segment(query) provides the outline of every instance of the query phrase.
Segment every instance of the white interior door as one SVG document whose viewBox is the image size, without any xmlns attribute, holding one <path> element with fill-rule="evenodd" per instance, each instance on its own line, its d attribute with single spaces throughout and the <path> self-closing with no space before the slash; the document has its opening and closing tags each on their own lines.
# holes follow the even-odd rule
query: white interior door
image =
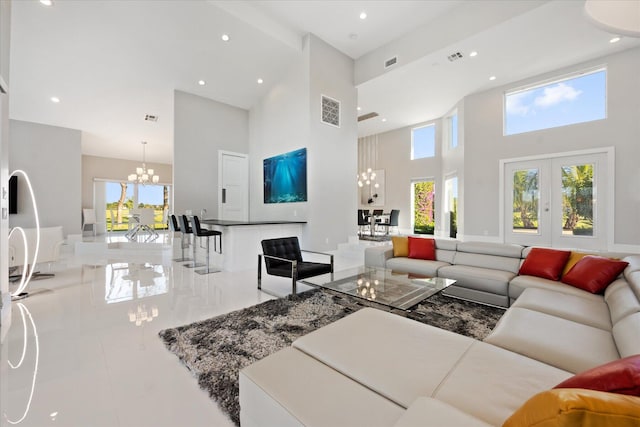
<svg viewBox="0 0 640 427">
<path fill-rule="evenodd" d="M 506 242 L 527 245 L 590 249 L 607 249 L 607 218 L 612 215 L 609 211 L 612 207 L 608 199 L 609 175 L 614 172 L 608 170 L 608 153 L 560 156 L 552 158 L 508 162 L 504 164 L 505 189 L 504 200 L 504 230 Z"/>
<path fill-rule="evenodd" d="M 248 155 L 223 151 L 219 151 L 219 177 L 218 181 L 219 209 L 218 215 L 220 219 L 225 220 L 244 221 L 248 221 L 248 210 L 249 196 L 248 183 L 249 179 L 248 166 Z"/>
</svg>

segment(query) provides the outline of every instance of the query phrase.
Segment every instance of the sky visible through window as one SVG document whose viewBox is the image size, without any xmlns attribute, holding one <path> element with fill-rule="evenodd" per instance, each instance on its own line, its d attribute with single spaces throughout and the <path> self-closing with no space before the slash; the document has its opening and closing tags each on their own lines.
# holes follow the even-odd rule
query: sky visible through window
<svg viewBox="0 0 640 427">
<path fill-rule="evenodd" d="M 606 70 L 599 70 L 592 73 L 534 88 L 505 95 L 505 134 L 510 135 L 567 125 L 603 119 L 606 115 Z"/>
<path fill-rule="evenodd" d="M 459 115 L 455 114 L 451 117 L 451 130 L 450 128 L 451 136 L 450 147 L 455 149 L 458 145 L 458 116 Z"/>
<path fill-rule="evenodd" d="M 416 159 L 435 156 L 435 125 L 429 125 L 423 127 L 412 129 L 412 159 Z"/>
<path fill-rule="evenodd" d="M 139 185 L 138 190 L 138 203 L 156 205 L 163 205 L 163 185 Z M 106 187 L 106 197 L 107 203 L 116 202 L 119 200 L 121 192 L 121 187 L 119 182 L 107 182 Z M 127 189 L 127 199 L 133 198 L 134 192 L 134 184 L 128 182 Z"/>
</svg>

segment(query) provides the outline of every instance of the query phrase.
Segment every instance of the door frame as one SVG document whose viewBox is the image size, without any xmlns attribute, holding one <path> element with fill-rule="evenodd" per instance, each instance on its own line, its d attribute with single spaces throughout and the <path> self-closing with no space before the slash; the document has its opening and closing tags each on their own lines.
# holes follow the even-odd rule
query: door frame
<svg viewBox="0 0 640 427">
<path fill-rule="evenodd" d="M 250 219 L 249 218 L 249 181 L 250 177 L 249 170 L 249 155 L 245 153 L 234 152 L 225 150 L 218 150 L 218 183 L 217 187 L 218 201 L 218 219 L 223 219 L 223 205 L 222 201 L 223 185 L 223 157 L 226 155 L 244 158 L 246 160 L 247 168 L 247 190 L 244 196 L 246 205 L 246 220 Z"/>
<path fill-rule="evenodd" d="M 567 152 L 552 153 L 499 160 L 499 240 L 505 243 L 505 201 L 506 203 L 505 194 L 506 187 L 505 176 L 505 167 L 507 163 L 541 160 L 550 160 L 558 158 L 598 154 L 603 154 L 606 156 L 607 170 L 607 181 L 606 186 L 607 200 L 606 204 L 607 220 L 605 226 L 607 235 L 606 240 L 607 250 L 613 250 L 615 229 L 614 225 L 615 213 L 615 146 L 597 148 Z"/>
</svg>

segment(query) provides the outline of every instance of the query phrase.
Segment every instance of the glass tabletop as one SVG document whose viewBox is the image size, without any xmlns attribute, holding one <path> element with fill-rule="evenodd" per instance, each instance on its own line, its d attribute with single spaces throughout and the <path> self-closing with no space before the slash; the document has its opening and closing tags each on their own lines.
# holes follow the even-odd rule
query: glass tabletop
<svg viewBox="0 0 640 427">
<path fill-rule="evenodd" d="M 302 281 L 311 285 L 335 291 L 394 308 L 405 310 L 438 293 L 455 283 L 455 280 L 437 277 L 429 277 L 385 269 L 361 266 L 356 268 L 335 272 L 332 279 L 330 273 L 309 278 Z"/>
</svg>

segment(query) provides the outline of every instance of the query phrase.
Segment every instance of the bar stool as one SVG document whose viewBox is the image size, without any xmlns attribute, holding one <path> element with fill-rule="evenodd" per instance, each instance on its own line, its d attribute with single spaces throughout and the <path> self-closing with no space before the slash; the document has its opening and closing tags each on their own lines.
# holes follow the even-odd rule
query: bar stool
<svg viewBox="0 0 640 427">
<path fill-rule="evenodd" d="M 182 262 L 191 261 L 194 259 L 185 257 L 185 253 L 184 252 L 185 248 L 188 248 L 189 244 L 185 239 L 185 233 L 182 232 L 180 227 L 178 223 L 178 220 L 174 214 L 170 215 L 171 220 L 169 224 L 173 232 L 181 232 L 181 258 L 172 259 L 176 262 Z"/>
<path fill-rule="evenodd" d="M 189 224 L 189 221 L 186 215 L 182 215 L 178 217 L 180 224 L 180 228 L 183 234 L 192 234 L 193 236 L 193 231 Z M 188 268 L 202 267 L 205 265 L 196 263 L 196 252 L 195 237 L 194 235 L 193 244 L 193 262 L 182 265 Z"/>
<path fill-rule="evenodd" d="M 211 270 L 209 265 L 210 263 L 210 237 L 214 236 L 214 251 L 222 255 L 222 232 L 215 230 L 205 229 L 201 228 L 199 220 L 197 216 L 193 216 L 192 219 L 194 236 L 199 237 L 206 237 L 206 268 L 197 270 L 194 271 L 200 275 L 218 272 L 221 270 Z M 220 241 L 220 250 L 217 249 L 217 244 L 218 238 Z"/>
</svg>

